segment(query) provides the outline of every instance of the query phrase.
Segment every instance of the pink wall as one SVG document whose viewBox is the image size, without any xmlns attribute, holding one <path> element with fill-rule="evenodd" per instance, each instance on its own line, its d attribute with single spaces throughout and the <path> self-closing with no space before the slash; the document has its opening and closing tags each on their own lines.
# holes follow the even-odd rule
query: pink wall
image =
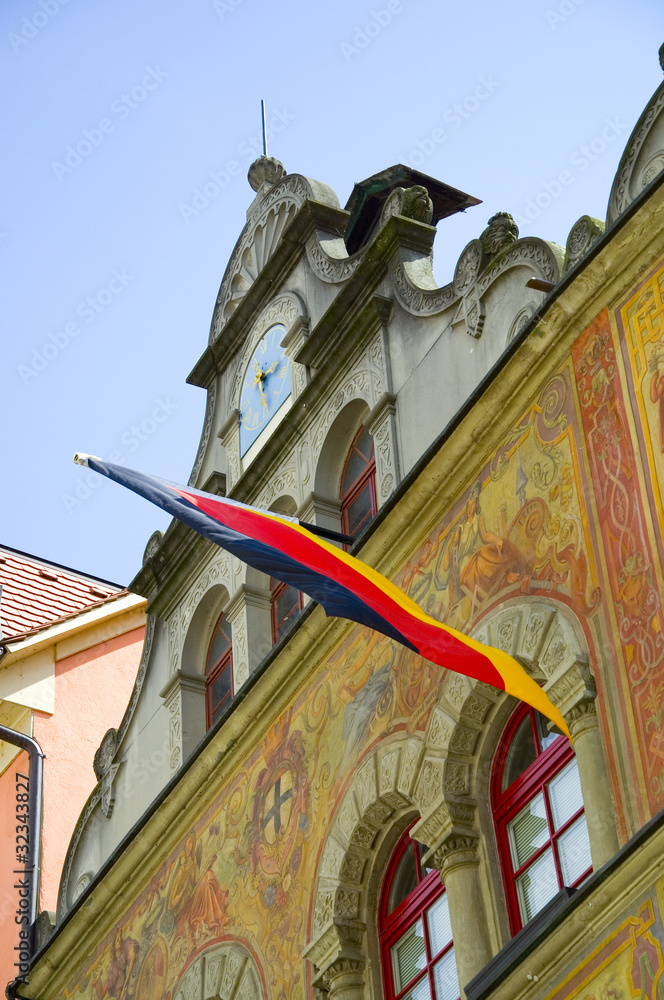
<svg viewBox="0 0 664 1000">
<path fill-rule="evenodd" d="M 42 871 L 39 910 L 55 910 L 61 873 L 67 849 L 76 823 L 85 803 L 96 783 L 92 760 L 104 734 L 111 727 L 119 725 L 130 698 L 142 651 L 145 628 L 141 627 L 56 662 L 54 715 L 35 712 L 33 734 L 45 753 L 44 776 L 44 813 L 42 837 Z M 13 915 L 18 894 L 8 876 L 14 866 L 15 846 L 15 771 L 27 768 L 27 755 L 21 754 L 22 768 L 12 765 L 0 778 L 0 815 L 2 819 L 0 849 L 0 993 L 4 993 L 4 984 L 15 976 L 13 950 L 17 940 Z"/>
<path fill-rule="evenodd" d="M 18 943 L 18 927 L 14 920 L 18 899 L 18 891 L 13 888 L 16 876 L 12 872 L 17 867 L 15 854 L 16 850 L 15 812 L 16 800 L 15 772 L 27 773 L 28 763 L 27 753 L 22 752 L 13 763 L 0 777 L 0 815 L 1 821 L 0 852 L 0 995 L 4 994 L 4 984 L 18 975 L 18 969 L 13 969 L 13 963 L 18 960 L 17 955 L 13 950 Z"/>
</svg>

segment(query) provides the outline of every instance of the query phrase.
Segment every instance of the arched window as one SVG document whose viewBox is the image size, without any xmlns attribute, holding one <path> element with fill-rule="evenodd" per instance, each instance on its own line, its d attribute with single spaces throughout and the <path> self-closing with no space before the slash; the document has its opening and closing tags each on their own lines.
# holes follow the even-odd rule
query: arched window
<svg viewBox="0 0 664 1000">
<path fill-rule="evenodd" d="M 438 870 L 425 868 L 421 859 L 426 850 L 406 833 L 398 844 L 389 863 L 379 903 L 378 924 L 385 997 L 389 1000 L 456 1000 L 460 993 L 453 945 L 447 897 Z"/>
<path fill-rule="evenodd" d="M 292 586 L 271 578 L 270 588 L 271 592 L 271 615 L 273 644 L 277 643 L 286 628 L 300 613 L 303 607 L 303 594 Z"/>
<path fill-rule="evenodd" d="M 232 677 L 232 631 L 230 622 L 222 614 L 216 623 L 209 646 L 205 669 L 206 683 L 206 712 L 208 729 L 212 726 L 225 708 L 232 697 L 233 690 Z"/>
<path fill-rule="evenodd" d="M 373 438 L 367 428 L 362 426 L 353 441 L 345 463 L 341 479 L 340 497 L 341 501 L 342 532 L 354 536 L 359 534 L 375 515 L 377 510 L 376 499 L 375 474 L 376 470 Z"/>
<path fill-rule="evenodd" d="M 592 871 L 589 841 L 576 759 L 567 738 L 548 731 L 545 718 L 525 704 L 512 717 L 505 730 L 493 767 L 491 797 L 512 933 L 516 933 L 527 922 L 564 886 L 577 887 Z"/>
</svg>

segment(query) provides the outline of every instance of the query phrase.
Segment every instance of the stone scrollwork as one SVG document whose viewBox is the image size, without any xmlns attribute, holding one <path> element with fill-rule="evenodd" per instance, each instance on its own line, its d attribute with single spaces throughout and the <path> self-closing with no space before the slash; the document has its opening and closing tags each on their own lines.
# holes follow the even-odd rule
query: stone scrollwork
<svg viewBox="0 0 664 1000">
<path fill-rule="evenodd" d="M 252 212 L 229 261 L 218 295 L 212 320 L 209 340 L 212 344 L 219 335 L 224 325 L 240 304 L 280 242 L 285 231 L 303 204 L 309 199 L 320 202 L 334 208 L 338 208 L 338 201 L 333 191 L 325 185 L 296 174 L 288 174 L 271 186 Z"/>
<path fill-rule="evenodd" d="M 627 208 L 630 204 L 664 167 L 664 84 L 660 84 L 641 116 L 627 142 L 611 189 L 607 210 L 607 226 L 611 225 Z"/>
<path fill-rule="evenodd" d="M 566 273 L 581 260 L 592 246 L 603 234 L 605 227 L 601 221 L 586 215 L 581 217 L 573 226 L 567 239 L 564 269 Z"/>
</svg>

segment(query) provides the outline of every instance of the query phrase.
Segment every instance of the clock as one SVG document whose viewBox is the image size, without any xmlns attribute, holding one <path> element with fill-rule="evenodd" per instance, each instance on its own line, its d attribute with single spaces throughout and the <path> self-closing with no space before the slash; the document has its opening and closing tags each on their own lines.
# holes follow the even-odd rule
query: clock
<svg viewBox="0 0 664 1000">
<path fill-rule="evenodd" d="M 280 343 L 286 332 L 285 326 L 277 324 L 268 329 L 258 343 L 247 365 L 243 378 L 240 399 L 240 456 L 244 455 L 283 404 L 291 395 L 290 367 L 289 360 Z"/>
</svg>

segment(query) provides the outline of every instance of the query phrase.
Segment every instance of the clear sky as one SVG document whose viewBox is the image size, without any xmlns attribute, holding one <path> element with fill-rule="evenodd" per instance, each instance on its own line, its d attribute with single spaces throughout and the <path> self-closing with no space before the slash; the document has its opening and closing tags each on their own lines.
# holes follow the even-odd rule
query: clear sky
<svg viewBox="0 0 664 1000">
<path fill-rule="evenodd" d="M 265 97 L 271 129 L 268 152 L 295 171 L 332 185 L 344 206 L 355 182 L 398 162 L 410 164 L 483 200 L 483 204 L 439 225 L 435 261 L 437 280 L 447 284 L 463 245 L 480 234 L 491 214 L 502 209 L 518 217 L 523 235 L 537 235 L 564 245 L 570 228 L 582 213 L 604 219 L 612 179 L 631 130 L 662 77 L 656 52 L 664 39 L 664 4 L 659 0 L 467 0 L 461 3 L 444 0 L 284 0 L 4 0 L 0 6 L 0 82 L 6 115 L 2 151 L 5 196 L 0 216 L 3 309 L 1 543 L 125 585 L 137 571 L 148 536 L 168 519 L 144 501 L 108 481 L 90 490 L 86 471 L 71 464 L 75 449 L 105 457 L 118 451 L 127 466 L 186 483 L 196 455 L 206 394 L 184 381 L 206 344 L 215 296 L 253 194 L 245 178 L 260 137 L 260 99 Z M 219 193 L 205 205 L 193 195 L 209 181 L 211 172 L 220 178 Z M 534 207 L 538 193 L 556 191 L 546 211 Z M 571 173 L 571 182 L 555 187 L 560 171 Z"/>
</svg>

